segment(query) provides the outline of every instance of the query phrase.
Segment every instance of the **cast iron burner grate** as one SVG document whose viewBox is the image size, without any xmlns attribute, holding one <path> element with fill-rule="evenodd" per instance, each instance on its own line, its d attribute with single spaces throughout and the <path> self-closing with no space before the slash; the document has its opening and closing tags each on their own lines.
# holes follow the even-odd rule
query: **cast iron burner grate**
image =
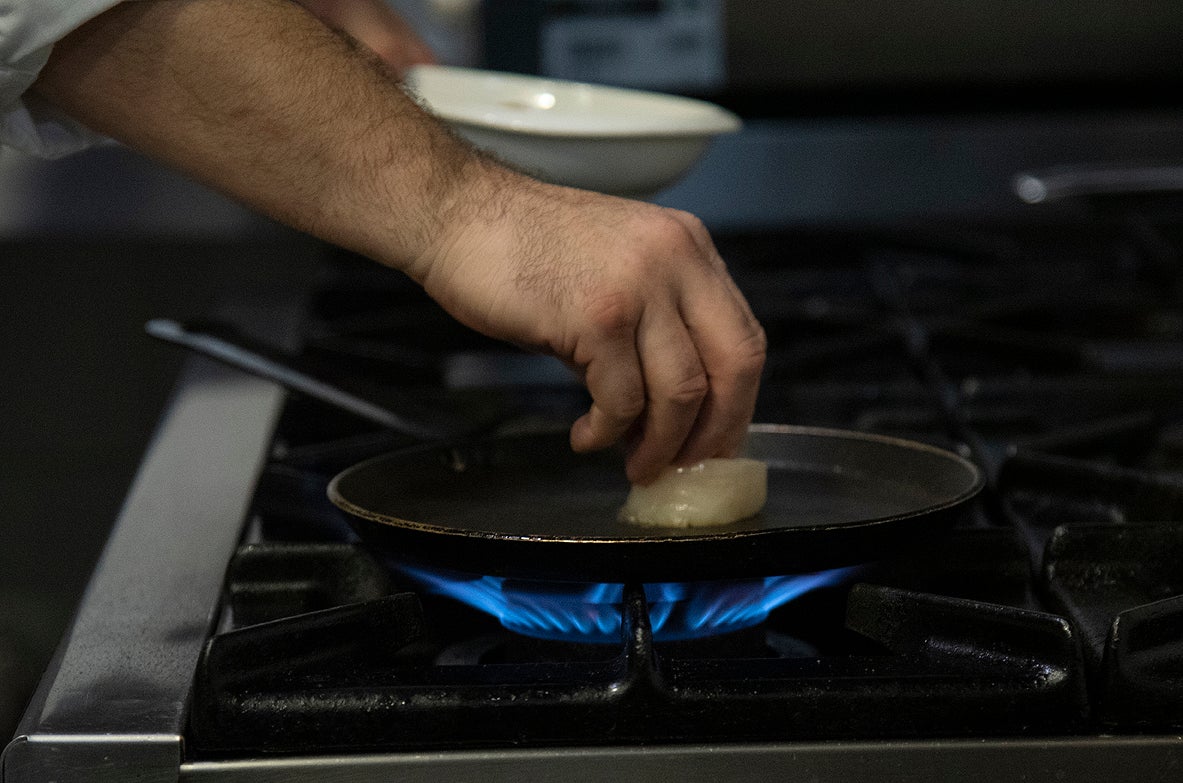
<svg viewBox="0 0 1183 783">
<path fill-rule="evenodd" d="M 861 583 L 824 600 L 845 602 L 845 629 L 827 629 L 834 637 L 785 642 L 792 631 L 792 617 L 769 622 L 755 643 L 750 632 L 698 644 L 655 644 L 644 589 L 626 587 L 620 640 L 615 646 L 525 642 L 504 631 L 496 645 L 485 642 L 491 629 L 469 632 L 486 651 L 474 661 L 440 664 L 456 653 L 445 638 L 454 607 L 425 605 L 412 593 L 400 592 L 230 630 L 210 641 L 199 673 L 190 733 L 202 754 L 428 748 L 611 743 L 1072 733 L 1084 728 L 1088 713 L 1079 648 L 1069 624 L 1057 616 L 1029 609 Z M 264 605 L 284 615 L 296 593 L 356 597 L 359 584 L 378 594 L 385 589 L 368 554 L 352 545 L 251 546 L 238 554 L 231 584 L 235 616 L 265 617 Z M 270 570 L 275 559 L 293 556 L 301 562 L 281 587 Z M 959 547 L 964 555 L 989 545 L 992 531 L 972 531 Z M 814 644 L 845 647 L 845 654 L 823 654 Z M 815 602 L 811 610 L 832 611 Z"/>
</svg>

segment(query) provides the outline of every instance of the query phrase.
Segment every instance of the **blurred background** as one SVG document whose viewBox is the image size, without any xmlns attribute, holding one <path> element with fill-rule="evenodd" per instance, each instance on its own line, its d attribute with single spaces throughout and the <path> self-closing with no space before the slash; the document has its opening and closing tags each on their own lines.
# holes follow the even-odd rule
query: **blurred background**
<svg viewBox="0 0 1183 783">
<path fill-rule="evenodd" d="M 1072 163 L 1183 162 L 1183 112 L 1178 105 L 1183 64 L 1183 5 L 1165 2 L 1130 5 L 1089 0 L 942 3 L 934 0 L 484 0 L 405 0 L 394 2 L 447 62 L 681 93 L 722 103 L 746 119 L 742 133 L 720 139 L 688 177 L 655 200 L 698 213 L 716 233 L 793 229 L 860 230 L 870 227 L 1022 218 L 1029 209 L 1012 194 L 1011 178 L 1016 172 Z M 227 290 L 312 274 L 326 249 L 112 143 L 57 161 L 36 160 L 0 148 L 0 361 L 3 404 L 0 429 L 0 731 L 9 732 L 68 620 L 115 518 L 183 357 L 142 334 L 149 317 L 199 317 Z"/>
</svg>

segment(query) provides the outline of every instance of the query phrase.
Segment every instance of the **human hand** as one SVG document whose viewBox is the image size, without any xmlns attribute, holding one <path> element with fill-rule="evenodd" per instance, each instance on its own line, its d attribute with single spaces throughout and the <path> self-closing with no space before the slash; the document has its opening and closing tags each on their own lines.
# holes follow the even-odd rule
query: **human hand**
<svg viewBox="0 0 1183 783">
<path fill-rule="evenodd" d="M 266 215 L 411 274 L 454 316 L 482 332 L 559 356 L 581 374 L 592 396 L 593 406 L 572 427 L 571 444 L 582 452 L 629 439 L 629 480 L 646 484 L 668 465 L 735 453 L 742 442 L 753 410 L 765 349 L 764 335 L 701 224 L 686 212 L 545 184 L 497 165 L 465 144 L 389 80 L 390 74 L 286 0 L 171 2 L 120 3 L 58 42 L 34 89 L 45 99 L 93 128 L 217 187 Z"/>
<path fill-rule="evenodd" d="M 401 77 L 412 65 L 436 63 L 436 59 L 430 48 L 415 32 L 408 23 L 382 0 L 298 0 L 299 4 L 330 27 L 345 33 L 373 52 Z"/>
<path fill-rule="evenodd" d="M 571 427 L 571 446 L 577 451 L 592 451 L 628 438 L 627 474 L 631 482 L 649 483 L 669 464 L 687 464 L 709 457 L 734 455 L 742 444 L 753 411 L 765 355 L 765 336 L 701 223 L 690 214 L 645 203 L 545 184 L 486 164 L 481 177 L 454 201 L 442 234 L 407 271 L 455 318 L 484 333 L 557 356 L 580 373 L 593 399 L 590 410 Z"/>
</svg>

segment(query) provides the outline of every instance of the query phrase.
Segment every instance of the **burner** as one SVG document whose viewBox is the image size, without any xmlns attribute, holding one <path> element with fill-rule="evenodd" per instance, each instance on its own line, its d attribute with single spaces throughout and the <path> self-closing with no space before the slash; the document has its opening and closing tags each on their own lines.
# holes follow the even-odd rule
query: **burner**
<svg viewBox="0 0 1183 783">
<path fill-rule="evenodd" d="M 609 583 L 592 584 L 520 580 L 489 576 L 476 576 L 418 566 L 398 565 L 399 569 L 431 592 L 451 597 L 496 617 L 506 629 L 531 637 L 596 644 L 619 644 L 625 585 Z M 654 583 L 643 586 L 656 641 L 684 641 L 729 633 L 761 623 L 773 610 L 814 589 L 839 583 L 858 569 L 842 568 L 814 573 L 743 580 L 684 583 Z"/>
</svg>

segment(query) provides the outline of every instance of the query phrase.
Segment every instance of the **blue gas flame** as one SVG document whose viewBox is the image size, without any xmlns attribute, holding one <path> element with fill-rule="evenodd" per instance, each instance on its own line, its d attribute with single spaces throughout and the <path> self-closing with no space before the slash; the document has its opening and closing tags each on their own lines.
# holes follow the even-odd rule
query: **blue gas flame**
<svg viewBox="0 0 1183 783">
<path fill-rule="evenodd" d="M 433 593 L 452 597 L 498 618 L 506 629 L 534 637 L 591 643 L 619 643 L 625 585 L 610 583 L 570 583 L 518 580 L 492 576 L 472 576 L 403 565 L 402 570 Z M 730 581 L 680 583 L 655 583 L 643 585 L 656 641 L 676 641 L 719 635 L 755 625 L 765 620 L 770 612 L 809 591 L 845 580 L 856 568 L 842 568 L 806 574 Z"/>
</svg>

